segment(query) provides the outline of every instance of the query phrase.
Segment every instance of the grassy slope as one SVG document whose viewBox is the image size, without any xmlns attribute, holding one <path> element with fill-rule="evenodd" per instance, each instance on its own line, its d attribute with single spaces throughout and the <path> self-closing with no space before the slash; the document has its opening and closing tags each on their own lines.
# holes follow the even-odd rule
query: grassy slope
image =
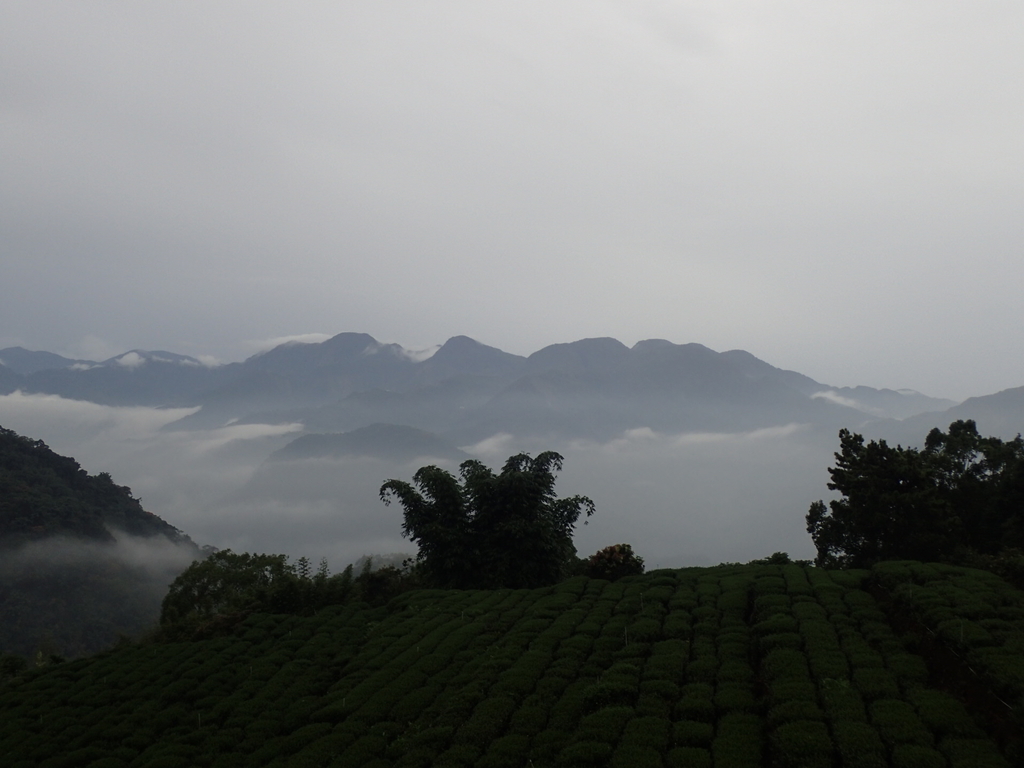
<svg viewBox="0 0 1024 768">
<path fill-rule="evenodd" d="M 1024 636 L 1024 595 L 984 572 L 913 564 L 885 564 L 868 582 L 868 572 L 831 573 L 805 567 L 756 565 L 658 572 L 613 583 L 576 578 L 553 588 L 532 591 L 408 592 L 381 609 L 360 605 L 331 608 L 314 617 L 252 615 L 229 636 L 203 641 L 132 646 L 0 682 L 0 762 L 7 766 L 537 766 L 822 766 L 1004 767 L 1016 748 L 991 721 L 977 690 L 991 691 L 1021 711 L 1024 680 L 1016 663 Z M 979 671 L 965 699 L 980 715 L 983 730 L 959 700 L 936 686 L 953 685 L 958 657 Z M 960 655 L 938 662 L 935 647 Z"/>
</svg>

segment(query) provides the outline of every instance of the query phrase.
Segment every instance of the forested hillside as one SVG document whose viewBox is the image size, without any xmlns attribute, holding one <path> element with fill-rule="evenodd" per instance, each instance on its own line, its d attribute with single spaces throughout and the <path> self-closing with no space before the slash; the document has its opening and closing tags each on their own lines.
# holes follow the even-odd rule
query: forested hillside
<svg viewBox="0 0 1024 768">
<path fill-rule="evenodd" d="M 147 642 L 86 659 L 7 676 L 0 684 L 0 752 L 8 766 L 436 766 L 715 766 L 1002 768 L 1020 764 L 1020 720 L 1024 695 L 1024 594 L 989 573 L 958 567 L 892 561 L 869 571 L 831 571 L 795 564 L 758 564 L 655 572 L 614 582 L 576 577 L 553 587 L 531 590 L 409 591 L 380 608 L 358 603 L 328 608 L 311 617 L 253 614 L 220 637 L 182 642 Z"/>
<path fill-rule="evenodd" d="M 160 601 L 173 578 L 201 553 L 198 547 L 180 531 L 142 507 L 129 488 L 116 485 L 108 474 L 90 475 L 73 459 L 55 454 L 45 444 L 0 427 L 0 651 L 30 656 L 37 654 L 74 656 L 106 648 L 122 634 L 133 635 L 153 626 L 159 613 Z"/>
</svg>

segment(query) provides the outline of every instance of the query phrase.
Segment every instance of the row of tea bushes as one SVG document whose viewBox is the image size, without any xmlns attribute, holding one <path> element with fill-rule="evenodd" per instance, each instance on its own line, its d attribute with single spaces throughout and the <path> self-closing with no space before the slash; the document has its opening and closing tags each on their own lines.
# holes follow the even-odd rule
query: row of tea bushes
<svg viewBox="0 0 1024 768">
<path fill-rule="evenodd" d="M 970 665 L 981 673 L 991 688 L 1013 708 L 1024 708 L 1024 593 L 991 573 L 958 566 L 909 562 L 893 562 L 878 565 L 874 570 L 876 578 L 888 591 L 901 610 L 907 610 L 946 645 L 961 654 Z"/>
<path fill-rule="evenodd" d="M 867 572 L 829 572 L 797 565 L 751 565 L 655 572 L 614 582 L 576 578 L 552 588 L 530 591 L 416 591 L 403 594 L 381 609 L 358 604 L 328 609 L 313 617 L 252 615 L 229 636 L 197 642 L 132 645 L 104 655 L 27 673 L 0 686 L 0 762 L 6 766 L 365 766 L 383 768 L 443 765 L 494 768 L 569 766 L 746 768 L 763 765 L 797 768 L 887 767 L 993 768 L 1007 764 L 960 703 L 930 686 L 922 658 L 909 654 L 866 587 Z"/>
</svg>

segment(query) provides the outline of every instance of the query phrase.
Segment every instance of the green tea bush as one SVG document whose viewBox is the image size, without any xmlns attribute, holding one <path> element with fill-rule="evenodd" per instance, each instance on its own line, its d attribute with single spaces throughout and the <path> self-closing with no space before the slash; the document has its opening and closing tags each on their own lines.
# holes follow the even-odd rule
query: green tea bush
<svg viewBox="0 0 1024 768">
<path fill-rule="evenodd" d="M 753 583 L 753 593 L 758 596 L 767 595 L 784 595 L 786 590 L 786 581 L 780 576 L 767 575 L 755 579 Z M 788 597 L 785 602 L 788 606 Z M 757 605 L 756 599 L 754 604 Z"/>
<path fill-rule="evenodd" d="M 754 671 L 750 664 L 745 660 L 732 660 L 724 661 L 719 667 L 717 673 L 717 681 L 722 682 L 750 683 L 754 677 Z"/>
<path fill-rule="evenodd" d="M 968 738 L 982 738 L 983 734 L 968 713 L 963 704 L 948 694 L 940 691 L 924 688 L 917 688 L 908 692 L 907 698 L 914 706 L 922 722 L 939 738 L 948 736 Z"/>
<path fill-rule="evenodd" d="M 660 679 L 645 679 L 640 683 L 639 692 L 641 696 L 655 696 L 673 704 L 679 698 L 680 692 L 680 687 L 675 683 L 668 680 Z M 645 677 L 647 672 L 645 667 Z"/>
<path fill-rule="evenodd" d="M 826 680 L 821 682 L 821 698 L 826 711 L 833 723 L 846 722 L 867 723 L 867 711 L 860 693 L 845 680 Z"/>
<path fill-rule="evenodd" d="M 682 720 L 673 724 L 672 733 L 672 744 L 676 746 L 687 746 L 706 747 L 710 746 L 714 733 L 714 728 L 711 723 L 693 720 Z"/>
<path fill-rule="evenodd" d="M 801 601 L 793 603 L 791 610 L 792 616 L 802 623 L 808 621 L 827 622 L 827 612 L 821 605 L 816 602 Z"/>
<path fill-rule="evenodd" d="M 899 744 L 893 748 L 891 764 L 894 768 L 943 768 L 947 765 L 946 760 L 941 753 L 932 748 L 911 744 Z"/>
<path fill-rule="evenodd" d="M 800 699 L 779 702 L 769 710 L 766 719 L 769 728 L 775 728 L 787 723 L 799 721 L 825 721 L 825 714 L 815 702 Z"/>
<path fill-rule="evenodd" d="M 713 761 L 715 768 L 748 768 L 762 764 L 763 742 L 763 725 L 760 716 L 744 713 L 731 713 L 722 717 L 718 723 L 716 735 L 712 743 Z"/>
<path fill-rule="evenodd" d="M 692 720 L 710 723 L 715 722 L 716 712 L 715 705 L 711 697 L 687 696 L 685 695 L 676 702 L 673 714 L 676 719 L 683 720 Z"/>
<path fill-rule="evenodd" d="M 634 708 L 625 706 L 609 706 L 584 716 L 580 721 L 574 737 L 582 741 L 591 741 L 606 742 L 613 745 L 617 742 L 625 726 L 634 717 Z"/>
<path fill-rule="evenodd" d="M 1007 761 L 1000 755 L 991 741 L 983 739 L 946 738 L 939 743 L 939 751 L 945 755 L 949 763 L 950 768 L 1009 768 Z"/>
<path fill-rule="evenodd" d="M 763 636 L 758 639 L 758 648 L 761 654 L 766 654 L 770 651 L 776 648 L 787 648 L 798 650 L 803 647 L 803 640 L 800 634 L 793 632 L 781 632 Z"/>
<path fill-rule="evenodd" d="M 717 711 L 721 713 L 754 711 L 758 704 L 757 700 L 750 685 L 746 683 L 728 682 L 720 682 L 714 697 L 714 704 Z"/>
<path fill-rule="evenodd" d="M 783 633 L 799 633 L 799 625 L 797 620 L 790 615 L 776 614 L 756 623 L 752 628 L 755 635 L 760 637 Z"/>
<path fill-rule="evenodd" d="M 612 745 L 606 742 L 580 741 L 565 747 L 558 755 L 557 764 L 564 766 L 592 766 L 596 768 L 602 768 L 608 764 L 612 754 Z"/>
<path fill-rule="evenodd" d="M 808 655 L 811 671 L 815 679 L 821 680 L 830 679 L 847 679 L 850 674 L 850 668 L 845 655 L 840 651 L 827 651 L 823 652 L 809 652 Z"/>
<path fill-rule="evenodd" d="M 666 768 L 712 768 L 712 759 L 711 752 L 706 749 L 691 747 L 676 747 L 668 752 L 666 756 L 665 763 Z"/>
<path fill-rule="evenodd" d="M 715 681 L 718 669 L 718 663 L 716 658 L 709 657 L 695 659 L 688 664 L 686 668 L 686 680 L 693 682 L 713 683 Z"/>
<path fill-rule="evenodd" d="M 888 656 L 886 663 L 889 669 L 904 689 L 910 689 L 923 686 L 928 682 L 929 672 L 923 657 L 906 653 L 899 653 Z"/>
<path fill-rule="evenodd" d="M 620 740 L 620 748 L 627 745 L 631 745 L 653 749 L 660 754 L 669 747 L 671 740 L 671 724 L 669 719 L 646 716 L 634 717 L 627 723 Z"/>
<path fill-rule="evenodd" d="M 914 744 L 926 747 L 934 747 L 934 739 L 931 732 L 921 721 L 912 705 L 905 701 L 892 699 L 883 699 L 870 703 L 869 708 L 871 722 L 877 728 L 885 743 L 891 746 L 898 744 Z"/>
<path fill-rule="evenodd" d="M 661 754 L 655 749 L 646 746 L 622 742 L 616 749 L 609 764 L 610 768 L 662 768 L 662 761 Z"/>
<path fill-rule="evenodd" d="M 483 755 L 476 763 L 476 768 L 518 768 L 526 762 L 529 749 L 529 737 L 513 734 L 503 736 L 491 742 Z"/>
<path fill-rule="evenodd" d="M 786 723 L 775 729 L 771 737 L 772 765 L 781 768 L 831 768 L 833 760 L 833 745 L 826 726 L 823 722 L 806 720 Z"/>
<path fill-rule="evenodd" d="M 806 657 L 799 651 L 788 648 L 776 648 L 766 653 L 761 662 L 761 671 L 770 682 L 780 678 L 809 678 L 809 671 Z"/>
<path fill-rule="evenodd" d="M 887 751 L 876 729 L 864 722 L 854 722 L 832 719 L 832 731 L 834 735 L 834 742 L 844 767 L 855 768 L 888 768 Z"/>
<path fill-rule="evenodd" d="M 853 684 L 867 701 L 872 701 L 878 699 L 893 699 L 899 697 L 899 688 L 891 673 L 884 669 L 860 668 L 854 670 L 852 677 Z"/>
<path fill-rule="evenodd" d="M 537 703 L 530 703 L 524 702 L 511 717 L 508 730 L 513 734 L 531 736 L 542 731 L 547 724 L 548 716 L 548 708 Z"/>
</svg>

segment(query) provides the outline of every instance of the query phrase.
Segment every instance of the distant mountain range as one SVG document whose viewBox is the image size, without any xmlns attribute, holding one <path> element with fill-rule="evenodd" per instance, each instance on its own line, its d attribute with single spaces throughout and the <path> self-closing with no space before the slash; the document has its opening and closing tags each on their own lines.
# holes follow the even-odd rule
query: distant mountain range
<svg viewBox="0 0 1024 768">
<path fill-rule="evenodd" d="M 34 352 L 17 347 L 0 350 L 0 392 L 45 393 L 110 405 L 201 406 L 201 410 L 169 428 L 211 428 L 231 422 L 302 422 L 307 433 L 346 433 L 376 424 L 400 425 L 440 436 L 447 445 L 467 445 L 501 432 L 523 436 L 604 439 L 641 426 L 662 432 L 747 430 L 794 422 L 852 429 L 872 420 L 920 418 L 944 426 L 953 419 L 941 414 L 987 413 L 1004 426 L 1024 423 L 1024 388 L 973 399 L 962 405 L 912 391 L 830 386 L 793 371 L 779 369 L 742 350 L 717 352 L 699 344 L 677 344 L 656 338 L 629 347 L 610 337 L 550 345 L 524 358 L 461 336 L 452 337 L 426 359 L 396 344 L 384 344 L 363 333 L 341 333 L 321 343 L 286 343 L 238 363 L 210 367 L 193 358 L 169 352 L 133 350 L 104 361 L 73 360 L 48 352 Z"/>
</svg>

